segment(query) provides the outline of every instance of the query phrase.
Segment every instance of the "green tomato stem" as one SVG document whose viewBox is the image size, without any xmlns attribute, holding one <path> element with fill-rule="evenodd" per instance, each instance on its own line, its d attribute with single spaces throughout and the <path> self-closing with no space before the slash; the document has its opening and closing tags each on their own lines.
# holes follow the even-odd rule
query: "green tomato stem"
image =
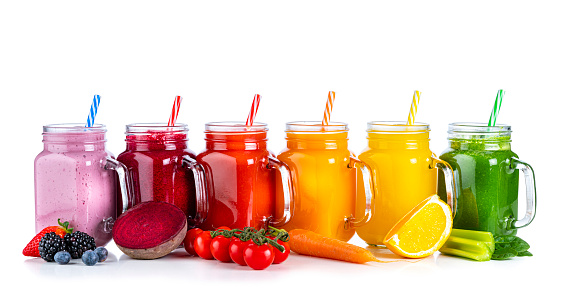
<svg viewBox="0 0 564 305">
<path fill-rule="evenodd" d="M 289 234 L 285 231 L 279 235 L 277 235 L 275 239 L 271 239 L 267 237 L 271 232 L 271 230 L 267 230 L 261 229 L 257 231 L 254 227 L 246 227 L 242 230 L 238 229 L 227 230 L 221 229 L 210 232 L 211 237 L 214 238 L 221 235 L 227 238 L 237 237 L 242 241 L 247 241 L 252 240 L 255 244 L 259 245 L 269 244 L 278 250 L 283 253 L 286 252 L 284 246 L 278 243 L 277 240 L 280 239 L 285 242 L 280 236 L 287 236 Z"/>
</svg>

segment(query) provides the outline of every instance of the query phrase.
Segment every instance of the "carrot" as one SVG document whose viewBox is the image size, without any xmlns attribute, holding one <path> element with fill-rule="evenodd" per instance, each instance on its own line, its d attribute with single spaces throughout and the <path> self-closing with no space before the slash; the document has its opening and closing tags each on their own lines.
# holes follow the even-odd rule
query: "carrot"
<svg viewBox="0 0 564 305">
<path fill-rule="evenodd" d="M 327 237 L 311 231 L 300 229 L 294 229 L 289 232 L 289 245 L 291 250 L 299 254 L 338 260 L 361 264 L 372 261 L 379 261 L 371 252 L 366 249 L 332 238 Z"/>
</svg>

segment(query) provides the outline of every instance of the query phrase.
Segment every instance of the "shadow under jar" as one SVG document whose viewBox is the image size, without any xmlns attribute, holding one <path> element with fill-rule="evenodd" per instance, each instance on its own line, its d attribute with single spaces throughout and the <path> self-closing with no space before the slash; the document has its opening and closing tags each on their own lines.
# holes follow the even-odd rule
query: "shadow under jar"
<svg viewBox="0 0 564 305">
<path fill-rule="evenodd" d="M 169 126 L 165 123 L 141 123 L 126 125 L 126 150 L 119 155 L 117 159 L 127 167 L 131 173 L 135 198 L 133 204 L 150 201 L 159 201 L 173 204 L 180 208 L 187 216 L 189 227 L 197 226 L 201 220 L 200 207 L 205 204 L 205 188 L 200 169 L 195 160 L 195 154 L 188 147 L 188 125 L 178 123 L 173 126 Z"/>
</svg>

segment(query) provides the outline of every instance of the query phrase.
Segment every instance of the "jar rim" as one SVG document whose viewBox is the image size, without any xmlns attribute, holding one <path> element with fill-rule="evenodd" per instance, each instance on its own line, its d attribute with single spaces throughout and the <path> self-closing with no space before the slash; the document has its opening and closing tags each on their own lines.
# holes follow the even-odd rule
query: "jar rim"
<svg viewBox="0 0 564 305">
<path fill-rule="evenodd" d="M 245 132 L 243 133 L 258 132 L 264 132 L 268 131 L 268 125 L 264 123 L 258 122 L 253 122 L 253 126 L 247 126 L 246 122 L 236 121 L 225 121 L 221 122 L 209 122 L 205 124 L 205 133 L 238 133 Z"/>
<path fill-rule="evenodd" d="M 180 132 L 187 132 L 189 129 L 187 124 L 181 123 L 177 123 L 173 126 L 170 126 L 166 123 L 134 123 L 126 125 L 126 134 L 141 134 L 161 132 L 171 133 Z"/>
<path fill-rule="evenodd" d="M 406 121 L 371 121 L 367 123 L 367 132 L 372 133 L 400 134 L 428 133 L 431 129 L 430 130 L 430 125 L 426 123 L 416 122 L 412 125 L 408 125 Z"/>
<path fill-rule="evenodd" d="M 95 124 L 91 127 L 86 127 L 84 123 L 58 123 L 54 124 L 43 125 L 43 133 L 89 133 L 87 132 L 95 133 L 106 132 L 106 126 L 102 124 Z"/>
<path fill-rule="evenodd" d="M 463 122 L 449 123 L 447 140 L 460 141 L 468 141 L 491 142 L 491 143 L 498 142 L 511 142 L 511 132 L 512 134 L 511 126 L 502 124 L 497 124 L 494 126 L 489 126 L 485 123 Z"/>
<path fill-rule="evenodd" d="M 295 121 L 286 123 L 286 132 L 345 132 L 349 131 L 347 123 L 339 122 L 331 122 L 327 125 L 323 125 L 321 121 Z"/>
<path fill-rule="evenodd" d="M 451 124 L 450 122 L 448 132 L 459 133 L 484 134 L 492 134 L 507 133 L 511 133 L 511 126 L 503 124 L 497 124 L 494 126 L 490 126 L 486 123 L 468 122 L 456 122 Z"/>
</svg>

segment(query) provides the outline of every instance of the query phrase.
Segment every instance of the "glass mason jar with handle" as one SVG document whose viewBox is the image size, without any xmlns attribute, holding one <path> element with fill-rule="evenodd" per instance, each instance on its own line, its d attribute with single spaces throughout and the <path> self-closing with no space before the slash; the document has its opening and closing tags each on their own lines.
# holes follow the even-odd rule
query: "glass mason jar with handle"
<svg viewBox="0 0 564 305">
<path fill-rule="evenodd" d="M 371 215 L 372 173 L 365 164 L 354 156 L 348 148 L 348 126 L 344 123 L 331 122 L 327 125 L 323 125 L 319 122 L 291 122 L 286 124 L 286 133 L 287 147 L 278 156 L 279 160 L 288 165 L 292 178 L 294 193 L 294 203 L 293 214 L 286 225 L 281 227 L 288 231 L 296 228 L 310 230 L 326 236 L 346 241 L 350 240 L 355 232 L 355 228 L 369 221 Z M 369 190 L 368 195 L 361 205 L 361 210 L 355 212 L 357 184 L 365 182 Z M 357 182 L 357 168 L 363 174 Z"/>
<path fill-rule="evenodd" d="M 448 196 L 445 200 L 452 208 L 456 205 L 453 175 L 450 166 L 445 162 L 435 156 L 429 147 L 429 135 L 430 129 L 428 124 L 420 123 L 408 125 L 404 122 L 381 122 L 376 121 L 367 123 L 368 147 L 359 155 L 359 159 L 367 164 L 372 170 L 375 176 L 374 183 L 375 195 L 372 219 L 365 225 L 358 228 L 357 233 L 367 244 L 382 245 L 384 237 L 395 224 L 418 204 L 428 197 L 437 193 L 437 170 L 440 169 L 446 176 L 443 184 L 447 185 Z M 358 206 L 359 212 L 364 201 L 364 190 L 359 187 Z"/>
<path fill-rule="evenodd" d="M 488 231 L 495 235 L 516 235 L 516 229 L 526 226 L 532 222 L 536 211 L 536 197 L 534 173 L 532 167 L 519 159 L 517 155 L 511 149 L 511 127 L 507 125 L 488 126 L 480 123 L 450 123 L 448 131 L 449 147 L 441 154 L 441 158 L 450 164 L 457 179 L 457 209 L 453 224 L 453 228 Z M 526 185 L 526 212 L 522 219 L 517 220 L 518 206 L 519 170 L 523 171 Z M 444 185 L 439 184 L 440 197 L 445 198 Z"/>
<path fill-rule="evenodd" d="M 127 209 L 133 195 L 129 173 L 124 165 L 116 160 L 111 153 L 106 150 L 106 130 L 104 125 L 97 124 L 92 127 L 84 127 L 84 124 L 55 124 L 43 126 L 43 133 L 44 150 L 37 156 L 34 162 L 36 233 L 48 226 L 57 225 L 57 220 L 68 221 L 75 231 L 82 231 L 94 237 L 97 246 L 103 246 L 111 240 L 111 229 L 116 218 Z"/>
<path fill-rule="evenodd" d="M 134 204 L 150 201 L 161 201 L 176 205 L 187 215 L 189 228 L 199 225 L 205 216 L 206 201 L 205 184 L 201 166 L 195 161 L 195 154 L 188 147 L 188 128 L 187 124 L 177 123 L 173 126 L 169 126 L 165 123 L 138 123 L 126 125 L 126 149 L 116 158 L 125 165 L 131 173 L 135 195 Z"/>
<path fill-rule="evenodd" d="M 267 133 L 268 129 L 266 124 L 256 122 L 250 127 L 246 126 L 244 122 L 214 122 L 205 124 L 205 135 L 206 149 L 197 156 L 196 160 L 203 168 L 208 189 L 208 199 L 207 216 L 202 225 L 203 230 L 213 230 L 221 226 L 241 229 L 245 227 L 263 227 L 269 224 L 276 225 L 284 223 L 291 213 L 292 192 L 290 179 L 286 165 L 275 158 L 267 148 Z M 276 176 L 278 171 L 283 179 L 284 199 L 285 212 L 279 217 L 275 217 Z"/>
</svg>

